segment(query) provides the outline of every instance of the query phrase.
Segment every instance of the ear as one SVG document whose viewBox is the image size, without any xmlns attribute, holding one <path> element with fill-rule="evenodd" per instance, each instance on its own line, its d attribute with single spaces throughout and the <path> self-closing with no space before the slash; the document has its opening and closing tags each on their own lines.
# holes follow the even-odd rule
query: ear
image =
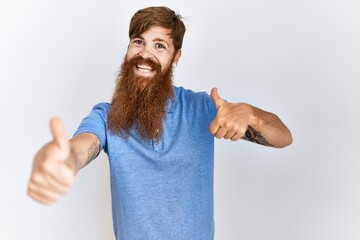
<svg viewBox="0 0 360 240">
<path fill-rule="evenodd" d="M 180 48 L 176 53 L 174 58 L 173 63 L 178 64 L 178 62 L 181 56 L 182 51 L 181 50 Z"/>
</svg>

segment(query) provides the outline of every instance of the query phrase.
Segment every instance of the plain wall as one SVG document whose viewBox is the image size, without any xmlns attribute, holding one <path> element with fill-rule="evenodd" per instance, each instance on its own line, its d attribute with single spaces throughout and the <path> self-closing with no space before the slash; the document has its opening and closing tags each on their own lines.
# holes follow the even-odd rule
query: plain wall
<svg viewBox="0 0 360 240">
<path fill-rule="evenodd" d="M 69 139 L 80 122 L 97 102 L 110 100 L 118 70 L 126 51 L 128 41 L 127 32 L 130 18 L 138 9 L 152 5 L 166 5 L 180 12 L 187 27 L 182 56 L 175 72 L 175 84 L 199 91 L 209 91 L 214 86 L 218 86 L 220 96 L 232 102 L 246 102 L 277 114 L 292 131 L 294 142 L 289 148 L 273 149 L 242 141 L 216 140 L 215 179 L 215 207 L 216 239 L 277 240 L 360 240 L 360 152 L 360 110 L 359 106 L 360 54 L 360 2 L 356 0 L 297 0 L 291 1 L 281 0 L 164 1 L 89 1 L 1 0 L 0 5 L 0 84 L 1 123 L 0 218 L 0 239 L 34 239 L 38 240 L 77 239 L 113 239 L 108 163 L 105 153 L 80 172 L 70 192 L 51 207 L 39 205 L 26 196 L 26 189 L 34 155 L 41 146 L 51 139 L 48 123 L 51 116 L 60 116 L 66 123 Z"/>
</svg>

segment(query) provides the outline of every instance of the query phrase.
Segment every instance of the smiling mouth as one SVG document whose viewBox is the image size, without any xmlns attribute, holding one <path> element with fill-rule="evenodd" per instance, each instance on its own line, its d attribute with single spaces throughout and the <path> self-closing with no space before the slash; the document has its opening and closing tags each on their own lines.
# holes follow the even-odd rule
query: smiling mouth
<svg viewBox="0 0 360 240">
<path fill-rule="evenodd" d="M 141 72 L 145 73 L 149 73 L 153 71 L 153 68 L 147 65 L 142 65 L 138 64 L 140 65 L 136 65 L 137 69 Z"/>
</svg>

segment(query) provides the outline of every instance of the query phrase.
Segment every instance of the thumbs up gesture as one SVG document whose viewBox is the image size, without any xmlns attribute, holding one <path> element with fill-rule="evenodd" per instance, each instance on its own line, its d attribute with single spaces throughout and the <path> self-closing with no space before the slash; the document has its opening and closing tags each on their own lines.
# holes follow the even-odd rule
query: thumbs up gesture
<svg viewBox="0 0 360 240">
<path fill-rule="evenodd" d="M 230 139 L 234 141 L 238 140 L 243 137 L 248 127 L 249 123 L 251 119 L 251 106 L 245 103 L 230 103 L 221 98 L 217 92 L 217 88 L 213 88 L 210 95 L 215 104 L 217 109 L 217 113 L 214 119 L 211 123 L 209 127 L 210 132 L 218 138 Z"/>
<path fill-rule="evenodd" d="M 72 184 L 75 176 L 75 168 L 71 162 L 68 159 L 70 155 L 70 144 L 66 137 L 66 133 L 65 128 L 61 120 L 57 118 L 53 118 L 50 122 L 50 126 L 53 139 L 39 150 L 34 159 L 32 171 L 28 185 L 28 195 L 35 200 L 44 204 L 51 204 L 58 200 L 61 196 L 67 192 Z"/>
</svg>

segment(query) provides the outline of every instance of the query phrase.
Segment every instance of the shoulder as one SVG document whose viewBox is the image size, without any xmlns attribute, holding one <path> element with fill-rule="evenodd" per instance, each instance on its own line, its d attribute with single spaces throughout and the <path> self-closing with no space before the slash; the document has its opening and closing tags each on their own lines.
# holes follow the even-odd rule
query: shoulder
<svg viewBox="0 0 360 240">
<path fill-rule="evenodd" d="M 179 87 L 174 87 L 175 91 L 176 98 L 182 98 L 194 100 L 196 99 L 201 100 L 207 100 L 208 97 L 210 97 L 209 94 L 204 91 L 198 92 L 196 92 L 190 89 L 185 89 L 185 88 L 181 86 Z"/>
<path fill-rule="evenodd" d="M 210 96 L 207 92 L 203 91 L 199 92 L 196 92 L 190 89 L 186 89 L 183 87 L 175 87 L 175 89 L 176 101 L 181 104 L 186 105 L 193 105 L 197 107 L 195 108 L 201 108 L 208 111 L 213 116 L 216 111 L 216 107 Z"/>
<path fill-rule="evenodd" d="M 95 104 L 90 112 L 83 120 L 83 122 L 94 123 L 99 123 L 106 124 L 107 122 L 107 117 L 111 104 L 104 102 L 100 102 L 102 103 Z"/>
<path fill-rule="evenodd" d="M 95 104 L 92 110 L 95 111 L 103 111 L 108 112 L 110 108 L 111 104 L 106 102 L 103 102 Z"/>
<path fill-rule="evenodd" d="M 99 103 L 93 106 L 92 110 L 91 111 L 81 122 L 77 130 L 74 134 L 74 136 L 75 136 L 81 133 L 91 133 L 97 136 L 101 143 L 101 150 L 105 146 L 106 140 L 107 118 L 107 114 L 111 105 L 108 103 L 103 102 L 104 103 Z"/>
<path fill-rule="evenodd" d="M 90 115 L 99 115 L 103 117 L 103 118 L 107 118 L 107 116 L 111 106 L 111 104 L 106 102 L 100 102 L 102 103 L 98 103 L 94 105 L 90 113 Z"/>
</svg>

